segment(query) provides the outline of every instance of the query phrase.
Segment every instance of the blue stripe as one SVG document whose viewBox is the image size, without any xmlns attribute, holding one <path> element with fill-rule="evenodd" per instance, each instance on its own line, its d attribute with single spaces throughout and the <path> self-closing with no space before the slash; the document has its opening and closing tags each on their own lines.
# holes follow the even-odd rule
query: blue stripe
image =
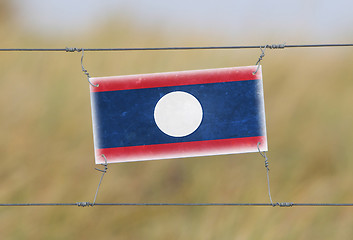
<svg viewBox="0 0 353 240">
<path fill-rule="evenodd" d="M 262 84 L 262 80 L 251 80 L 231 82 L 203 84 L 143 89 L 101 92 L 92 92 L 91 96 L 95 143 L 96 148 L 108 148 L 182 142 L 223 139 L 261 136 L 265 136 L 265 126 Z M 182 137 L 172 137 L 165 134 L 158 128 L 154 120 L 154 110 L 155 106 L 162 96 L 174 91 L 183 91 L 191 94 L 197 98 L 202 105 L 203 113 L 203 118 L 201 124 L 197 130 L 188 136 Z"/>
</svg>

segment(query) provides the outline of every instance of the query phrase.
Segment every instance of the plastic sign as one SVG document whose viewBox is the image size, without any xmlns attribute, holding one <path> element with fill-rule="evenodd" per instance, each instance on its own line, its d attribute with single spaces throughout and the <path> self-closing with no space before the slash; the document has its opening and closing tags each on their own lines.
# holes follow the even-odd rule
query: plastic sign
<svg viewBox="0 0 353 240">
<path fill-rule="evenodd" d="M 96 164 L 104 163 L 103 153 L 106 157 L 109 163 L 118 162 L 179 158 L 214 155 L 253 152 L 258 151 L 257 145 L 260 141 L 260 151 L 267 151 L 267 145 L 262 76 L 260 68 L 255 75 L 256 66 L 202 70 L 109 77 L 90 78 L 92 84 L 99 84 L 98 88 L 90 86 Z"/>
</svg>

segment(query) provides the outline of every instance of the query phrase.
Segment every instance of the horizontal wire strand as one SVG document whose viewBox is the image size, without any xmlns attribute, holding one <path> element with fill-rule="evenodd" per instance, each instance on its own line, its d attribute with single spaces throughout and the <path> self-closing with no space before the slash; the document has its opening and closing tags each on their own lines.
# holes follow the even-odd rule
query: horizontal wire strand
<svg viewBox="0 0 353 240">
<path fill-rule="evenodd" d="M 202 207 L 213 206 L 234 206 L 244 207 L 249 206 L 276 207 L 276 206 L 281 207 L 346 207 L 350 206 L 353 207 L 353 203 L 294 203 L 290 202 L 278 203 L 270 204 L 272 203 L 100 203 L 80 202 L 75 203 L 4 203 L 0 204 L 0 207 L 26 207 L 33 206 L 31 207 L 42 206 L 76 206 L 83 207 L 92 206 L 90 207 L 97 206 L 198 206 Z"/>
<path fill-rule="evenodd" d="M 148 47 L 142 48 L 144 47 L 130 48 L 0 48 L 0 51 L 7 52 L 17 51 L 18 52 L 81 52 L 82 50 L 87 51 L 161 51 L 166 50 L 164 51 L 181 50 L 220 50 L 225 49 L 223 50 L 230 49 L 251 49 L 266 48 L 273 49 L 296 48 L 306 48 L 329 47 L 353 47 L 353 43 L 341 44 L 333 43 L 335 44 L 301 44 L 289 45 L 283 44 L 261 45 L 237 46 L 207 46 L 185 47 Z"/>
</svg>

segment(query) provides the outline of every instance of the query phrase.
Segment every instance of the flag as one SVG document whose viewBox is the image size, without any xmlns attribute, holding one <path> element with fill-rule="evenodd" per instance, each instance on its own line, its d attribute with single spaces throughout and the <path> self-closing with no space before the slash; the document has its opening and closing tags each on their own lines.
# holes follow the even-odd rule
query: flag
<svg viewBox="0 0 353 240">
<path fill-rule="evenodd" d="M 93 78 L 90 79 L 93 84 L 99 84 L 99 87 L 90 87 L 95 154 L 96 164 L 104 163 L 103 153 L 109 162 L 117 162 L 151 160 L 253 152 L 258 151 L 257 146 L 259 142 L 261 151 L 267 151 L 267 145 L 263 89 L 261 68 L 255 73 L 257 66 L 240 67 L 176 72 Z"/>
</svg>

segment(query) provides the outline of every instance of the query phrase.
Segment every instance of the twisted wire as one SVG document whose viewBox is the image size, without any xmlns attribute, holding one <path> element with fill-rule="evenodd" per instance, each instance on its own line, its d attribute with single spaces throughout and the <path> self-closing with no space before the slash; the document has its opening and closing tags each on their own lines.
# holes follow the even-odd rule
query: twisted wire
<svg viewBox="0 0 353 240">
<path fill-rule="evenodd" d="M 84 49 L 70 48 L 68 49 L 71 51 L 82 51 L 81 62 L 81 67 L 82 71 L 87 77 L 87 79 L 90 85 L 92 85 L 94 87 L 99 87 L 99 84 L 96 84 L 96 85 L 91 82 L 90 79 L 91 78 L 88 72 L 84 67 L 83 65 L 84 53 Z"/>
</svg>

